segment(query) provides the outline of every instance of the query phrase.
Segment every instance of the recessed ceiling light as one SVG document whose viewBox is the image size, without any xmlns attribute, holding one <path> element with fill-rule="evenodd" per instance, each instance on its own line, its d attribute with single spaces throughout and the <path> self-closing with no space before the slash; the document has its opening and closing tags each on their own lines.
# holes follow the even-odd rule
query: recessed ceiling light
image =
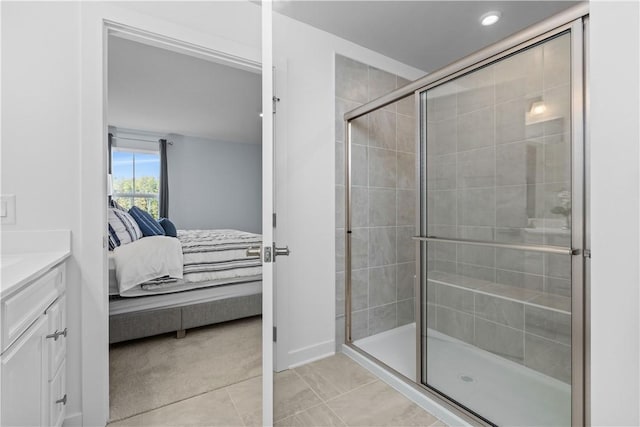
<svg viewBox="0 0 640 427">
<path fill-rule="evenodd" d="M 497 11 L 492 11 L 485 14 L 480 17 L 480 21 L 483 26 L 489 26 L 495 24 L 501 17 L 501 12 Z"/>
</svg>

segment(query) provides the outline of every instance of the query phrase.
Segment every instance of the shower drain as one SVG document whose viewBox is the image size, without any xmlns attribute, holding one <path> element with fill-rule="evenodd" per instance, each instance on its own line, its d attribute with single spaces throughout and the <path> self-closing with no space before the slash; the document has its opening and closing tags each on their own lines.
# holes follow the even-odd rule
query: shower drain
<svg viewBox="0 0 640 427">
<path fill-rule="evenodd" d="M 470 383 L 475 382 L 475 379 L 472 377 L 468 375 L 460 375 L 459 377 L 463 382 Z"/>
</svg>

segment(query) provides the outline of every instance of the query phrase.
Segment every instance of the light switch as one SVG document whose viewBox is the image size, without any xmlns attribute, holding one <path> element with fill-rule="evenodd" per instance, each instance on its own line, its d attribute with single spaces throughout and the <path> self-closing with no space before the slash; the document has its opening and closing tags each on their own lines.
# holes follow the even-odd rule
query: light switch
<svg viewBox="0 0 640 427">
<path fill-rule="evenodd" d="M 16 195 L 0 195 L 0 215 L 2 224 L 15 224 L 16 220 Z"/>
</svg>

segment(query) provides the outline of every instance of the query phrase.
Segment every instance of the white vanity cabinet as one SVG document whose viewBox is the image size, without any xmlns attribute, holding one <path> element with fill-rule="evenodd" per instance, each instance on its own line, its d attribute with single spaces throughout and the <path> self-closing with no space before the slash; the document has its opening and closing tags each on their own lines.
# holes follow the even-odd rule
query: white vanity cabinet
<svg viewBox="0 0 640 427">
<path fill-rule="evenodd" d="M 64 419 L 67 396 L 65 391 L 66 329 L 65 266 L 62 262 L 3 298 L 1 304 L 2 335 L 1 372 L 1 415 L 0 426 L 61 426 Z"/>
</svg>

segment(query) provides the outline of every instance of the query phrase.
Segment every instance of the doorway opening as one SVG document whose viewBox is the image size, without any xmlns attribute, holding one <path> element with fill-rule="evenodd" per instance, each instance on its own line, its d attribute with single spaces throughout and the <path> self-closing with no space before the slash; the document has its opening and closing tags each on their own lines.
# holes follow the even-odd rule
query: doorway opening
<svg viewBox="0 0 640 427">
<path fill-rule="evenodd" d="M 262 181 L 261 64 L 230 56 L 110 23 L 107 42 L 107 92 L 108 158 L 109 310 L 109 360 L 110 422 L 153 424 L 186 422 L 188 417 L 210 422 L 217 416 L 223 424 L 238 425 L 262 418 L 261 396 L 262 386 L 262 263 L 260 257 L 246 253 L 250 249 L 262 246 Z"/>
</svg>

